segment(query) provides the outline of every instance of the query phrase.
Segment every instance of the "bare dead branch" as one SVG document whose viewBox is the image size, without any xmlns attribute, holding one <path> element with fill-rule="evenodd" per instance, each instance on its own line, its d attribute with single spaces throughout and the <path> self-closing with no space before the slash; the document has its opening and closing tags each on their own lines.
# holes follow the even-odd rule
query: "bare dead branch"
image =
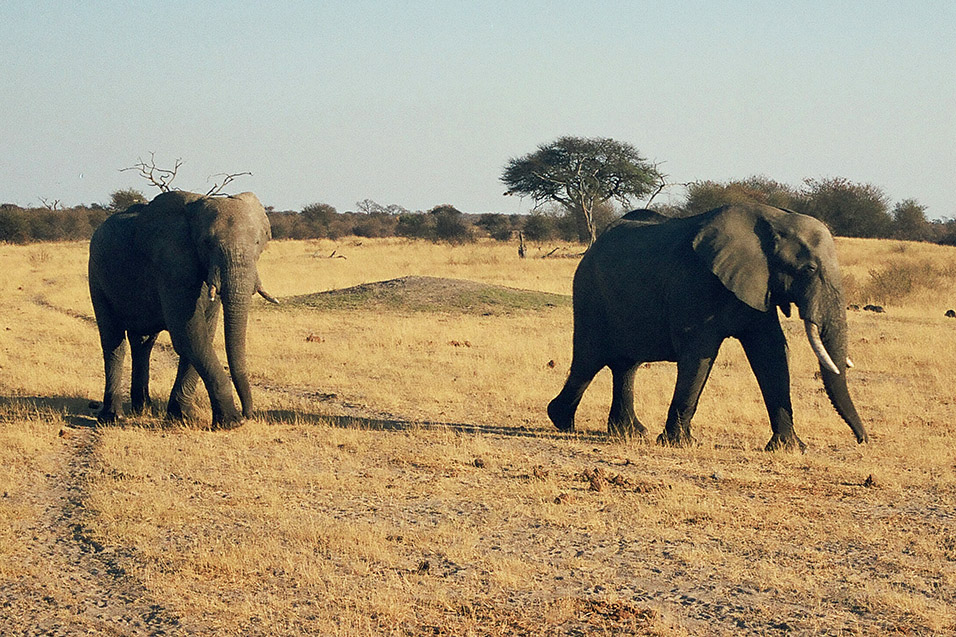
<svg viewBox="0 0 956 637">
<path fill-rule="evenodd" d="M 553 249 L 548 253 L 542 256 L 541 258 L 543 259 L 548 258 L 554 254 L 556 252 L 562 248 L 560 246 Z"/>
<path fill-rule="evenodd" d="M 667 176 L 658 170 L 657 172 L 659 181 L 655 189 L 651 195 L 647 200 L 645 204 L 645 207 L 649 208 L 656 197 L 658 195 L 666 189 L 677 186 L 685 187 L 689 186 L 692 182 L 666 182 Z M 655 170 L 658 168 L 655 164 Z"/>
<path fill-rule="evenodd" d="M 135 170 L 139 171 L 140 176 L 147 180 L 149 183 L 157 187 L 163 192 L 167 192 L 171 190 L 171 184 L 184 161 L 180 158 L 176 158 L 173 169 L 167 169 L 161 168 L 156 165 L 154 152 L 150 152 L 150 159 L 149 164 L 140 158 L 137 163 L 132 166 L 120 169 L 120 172 Z"/>
<path fill-rule="evenodd" d="M 312 255 L 313 258 L 342 259 L 347 259 L 346 255 L 337 254 L 337 247 L 330 254 L 326 256 L 315 251 Z"/>
<path fill-rule="evenodd" d="M 59 199 L 55 199 L 51 202 L 46 199 L 42 197 L 38 197 L 44 207 L 52 211 L 56 211 L 59 207 L 60 201 Z"/>
<path fill-rule="evenodd" d="M 219 173 L 212 175 L 207 178 L 207 181 L 211 180 L 216 177 L 221 177 L 223 178 L 221 183 L 214 183 L 213 187 L 206 193 L 206 196 L 218 196 L 227 194 L 222 192 L 223 188 L 239 176 L 252 175 L 252 172 L 244 171 L 245 172 L 233 173 Z"/>
</svg>

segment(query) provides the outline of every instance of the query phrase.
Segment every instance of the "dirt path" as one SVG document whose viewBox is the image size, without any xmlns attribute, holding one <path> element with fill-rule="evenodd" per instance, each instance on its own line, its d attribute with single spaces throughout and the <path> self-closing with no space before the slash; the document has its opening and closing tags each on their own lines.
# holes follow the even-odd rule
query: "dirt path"
<svg viewBox="0 0 956 637">
<path fill-rule="evenodd" d="M 89 529 L 90 518 L 96 514 L 88 508 L 87 486 L 96 470 L 95 450 L 98 435 L 93 428 L 64 428 L 61 434 L 63 439 L 57 472 L 46 476 L 46 482 L 33 483 L 28 495 L 37 509 L 43 511 L 35 525 L 26 529 L 28 548 L 21 557 L 27 575 L 0 582 L 0 635 L 174 635 L 187 634 L 174 614 L 149 598 L 144 585 L 128 574 L 122 565 L 133 559 L 131 552 L 123 547 L 107 547 L 94 540 Z"/>
</svg>

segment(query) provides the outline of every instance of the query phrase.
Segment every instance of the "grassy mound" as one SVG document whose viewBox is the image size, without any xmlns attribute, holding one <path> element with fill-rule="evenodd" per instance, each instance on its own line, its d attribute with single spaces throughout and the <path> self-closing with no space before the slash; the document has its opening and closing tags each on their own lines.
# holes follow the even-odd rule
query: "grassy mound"
<svg viewBox="0 0 956 637">
<path fill-rule="evenodd" d="M 467 280 L 422 276 L 407 276 L 391 280 L 368 283 L 348 288 L 297 296 L 285 300 L 284 304 L 313 307 L 319 309 L 347 309 L 368 308 L 398 311 L 459 313 L 489 315 L 538 310 L 553 307 L 570 305 L 571 300 L 569 296 L 481 283 Z"/>
</svg>

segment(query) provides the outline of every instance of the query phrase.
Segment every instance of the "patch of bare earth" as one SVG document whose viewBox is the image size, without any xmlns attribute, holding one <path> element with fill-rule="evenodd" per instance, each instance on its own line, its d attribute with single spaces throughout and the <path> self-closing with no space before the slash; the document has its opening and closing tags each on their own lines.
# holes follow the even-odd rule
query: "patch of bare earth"
<svg viewBox="0 0 956 637">
<path fill-rule="evenodd" d="M 183 632 L 179 618 L 148 593 L 144 585 L 129 574 L 125 567 L 136 558 L 122 546 L 107 546 L 94 539 L 90 526 L 96 514 L 87 507 L 87 487 L 97 472 L 95 450 L 98 433 L 90 427 L 66 427 L 59 432 L 62 443 L 54 471 L 27 485 L 15 496 L 29 501 L 29 506 L 41 515 L 19 528 L 23 548 L 16 557 L 19 575 L 0 581 L 0 635 L 175 635 Z"/>
<path fill-rule="evenodd" d="M 323 309 L 330 309 L 360 307 L 367 311 L 384 309 L 406 311 L 449 312 L 490 315 L 518 311 L 570 305 L 570 297 L 563 295 L 482 283 L 467 280 L 425 276 L 406 276 L 395 279 L 367 283 L 347 288 L 293 297 L 287 300 L 293 306 L 305 306 Z"/>
</svg>

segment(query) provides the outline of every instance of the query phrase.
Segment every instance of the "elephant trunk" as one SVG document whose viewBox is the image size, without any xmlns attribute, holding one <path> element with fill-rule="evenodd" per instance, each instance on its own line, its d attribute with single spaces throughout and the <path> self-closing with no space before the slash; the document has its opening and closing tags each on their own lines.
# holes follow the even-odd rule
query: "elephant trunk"
<svg viewBox="0 0 956 637">
<path fill-rule="evenodd" d="M 244 275 L 238 276 L 231 272 L 224 278 L 224 284 L 221 290 L 223 306 L 224 335 L 226 354 L 231 376 L 242 406 L 242 413 L 245 418 L 252 418 L 253 405 L 246 359 L 246 339 L 248 319 L 252 296 L 256 290 L 255 284 L 258 279 L 253 265 L 252 276 Z"/>
<path fill-rule="evenodd" d="M 847 355 L 846 318 L 841 299 L 838 297 L 826 320 L 818 320 L 805 319 L 808 338 L 820 362 L 821 375 L 828 398 L 839 415 L 850 427 L 859 443 L 868 442 L 868 437 L 848 390 L 846 371 L 852 365 Z"/>
</svg>

